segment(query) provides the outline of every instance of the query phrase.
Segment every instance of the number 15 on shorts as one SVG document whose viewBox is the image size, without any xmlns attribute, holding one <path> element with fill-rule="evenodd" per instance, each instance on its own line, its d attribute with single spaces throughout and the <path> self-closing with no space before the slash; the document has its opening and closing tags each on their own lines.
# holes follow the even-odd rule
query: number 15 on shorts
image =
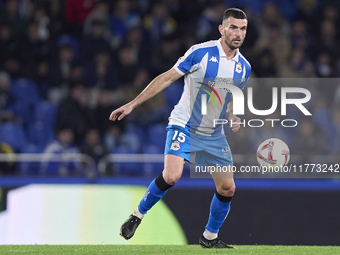
<svg viewBox="0 0 340 255">
<path fill-rule="evenodd" d="M 177 140 L 176 139 L 180 142 L 182 143 L 185 142 L 186 138 L 186 134 L 185 134 L 182 132 L 178 132 L 178 130 L 174 130 L 174 134 L 172 140 L 173 141 Z"/>
<path fill-rule="evenodd" d="M 174 134 L 172 138 L 172 142 L 171 147 L 170 149 L 176 151 L 180 149 L 180 143 L 184 143 L 186 139 L 186 134 L 182 133 L 184 132 L 179 132 L 178 130 L 174 130 Z"/>
</svg>

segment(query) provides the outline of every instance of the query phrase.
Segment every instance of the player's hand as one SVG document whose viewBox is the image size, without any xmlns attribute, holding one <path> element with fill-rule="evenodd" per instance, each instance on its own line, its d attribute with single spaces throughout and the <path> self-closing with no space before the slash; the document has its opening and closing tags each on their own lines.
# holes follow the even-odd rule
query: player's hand
<svg viewBox="0 0 340 255">
<path fill-rule="evenodd" d="M 134 108 L 131 103 L 128 103 L 117 109 L 113 111 L 112 112 L 110 115 L 109 120 L 114 121 L 118 118 L 119 121 L 123 119 L 126 115 L 130 114 L 131 112 Z"/>
<path fill-rule="evenodd" d="M 238 117 L 232 114 L 229 114 L 228 120 L 230 121 L 228 122 L 233 124 L 230 126 L 232 131 L 235 132 L 237 132 L 239 130 L 240 126 L 240 124 L 236 124 L 236 123 L 240 123 L 241 119 Z"/>
</svg>

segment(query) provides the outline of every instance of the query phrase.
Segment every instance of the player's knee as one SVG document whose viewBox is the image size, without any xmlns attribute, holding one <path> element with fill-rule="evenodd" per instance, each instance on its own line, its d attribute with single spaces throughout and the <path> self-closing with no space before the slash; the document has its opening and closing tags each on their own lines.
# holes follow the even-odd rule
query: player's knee
<svg viewBox="0 0 340 255">
<path fill-rule="evenodd" d="M 173 185 L 180 179 L 181 175 L 176 173 L 171 173 L 163 172 L 163 177 L 166 183 L 170 185 Z"/>
<path fill-rule="evenodd" d="M 236 190 L 236 187 L 234 183 L 229 189 L 228 192 L 229 192 L 229 196 L 233 196 Z"/>
<path fill-rule="evenodd" d="M 226 185 L 224 184 L 219 187 L 217 187 L 217 191 L 220 195 L 228 197 L 232 197 L 234 195 L 236 188 L 235 184 L 230 185 Z"/>
</svg>

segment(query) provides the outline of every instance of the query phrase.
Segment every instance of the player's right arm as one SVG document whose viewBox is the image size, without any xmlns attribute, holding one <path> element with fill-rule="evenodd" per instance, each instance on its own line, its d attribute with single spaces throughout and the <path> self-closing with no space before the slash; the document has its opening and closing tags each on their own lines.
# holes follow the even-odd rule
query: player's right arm
<svg viewBox="0 0 340 255">
<path fill-rule="evenodd" d="M 109 118 L 111 121 L 115 121 L 116 119 L 120 120 L 122 119 L 127 115 L 131 113 L 133 109 L 147 100 L 151 98 L 167 87 L 182 76 L 184 76 L 174 69 L 175 68 L 171 68 L 170 70 L 161 74 L 151 81 L 147 87 L 133 100 L 112 112 Z"/>
</svg>

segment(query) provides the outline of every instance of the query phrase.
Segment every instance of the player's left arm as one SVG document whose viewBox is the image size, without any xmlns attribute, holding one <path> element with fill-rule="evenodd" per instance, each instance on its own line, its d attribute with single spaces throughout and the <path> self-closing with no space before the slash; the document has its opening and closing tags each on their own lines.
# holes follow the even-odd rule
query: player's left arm
<svg viewBox="0 0 340 255">
<path fill-rule="evenodd" d="M 229 124 L 233 132 L 237 132 L 239 130 L 240 126 L 241 125 L 237 123 L 240 123 L 241 119 L 235 115 L 233 113 L 233 96 L 231 96 L 231 98 L 227 108 L 227 111 L 226 116 L 230 124 Z"/>
</svg>

